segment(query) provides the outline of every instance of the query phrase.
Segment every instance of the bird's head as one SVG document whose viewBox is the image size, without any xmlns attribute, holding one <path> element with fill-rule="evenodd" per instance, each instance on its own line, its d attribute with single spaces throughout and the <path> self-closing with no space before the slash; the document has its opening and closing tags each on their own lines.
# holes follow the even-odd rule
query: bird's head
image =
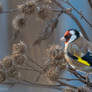
<svg viewBox="0 0 92 92">
<path fill-rule="evenodd" d="M 70 29 L 65 32 L 64 37 L 63 37 L 59 39 L 65 42 L 65 44 L 70 43 L 78 39 L 81 35 L 82 34 L 75 29 Z"/>
</svg>

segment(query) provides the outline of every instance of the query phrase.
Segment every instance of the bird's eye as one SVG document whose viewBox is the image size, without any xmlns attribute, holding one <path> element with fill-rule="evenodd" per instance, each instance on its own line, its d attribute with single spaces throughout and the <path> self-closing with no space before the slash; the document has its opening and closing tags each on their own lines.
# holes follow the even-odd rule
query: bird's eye
<svg viewBox="0 0 92 92">
<path fill-rule="evenodd" d="M 67 35 L 66 34 L 65 39 L 70 39 L 71 38 L 71 34 Z"/>
</svg>

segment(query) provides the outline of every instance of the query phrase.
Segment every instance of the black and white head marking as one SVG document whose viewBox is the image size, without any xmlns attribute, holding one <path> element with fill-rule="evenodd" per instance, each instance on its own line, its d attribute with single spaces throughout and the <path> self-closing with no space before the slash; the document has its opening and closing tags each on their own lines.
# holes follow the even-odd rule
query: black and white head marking
<svg viewBox="0 0 92 92">
<path fill-rule="evenodd" d="M 75 29 L 70 29 L 69 32 L 70 30 L 71 37 L 69 41 L 67 42 L 70 43 L 76 40 L 80 37 L 80 32 L 79 32 Z"/>
</svg>

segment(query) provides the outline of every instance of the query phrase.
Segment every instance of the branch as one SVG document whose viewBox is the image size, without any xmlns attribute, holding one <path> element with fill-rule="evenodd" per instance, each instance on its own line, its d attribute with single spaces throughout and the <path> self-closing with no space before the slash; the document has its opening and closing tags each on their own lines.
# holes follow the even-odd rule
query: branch
<svg viewBox="0 0 92 92">
<path fill-rule="evenodd" d="M 51 21 L 46 25 L 45 29 L 40 35 L 37 39 L 37 40 L 34 41 L 31 47 L 32 49 L 32 46 L 36 45 L 41 43 L 42 40 L 45 40 L 49 38 L 50 36 L 51 38 L 51 36 L 54 31 L 54 30 L 57 26 L 58 22 L 58 18 L 55 19 Z"/>
<path fill-rule="evenodd" d="M 72 7 L 80 16 L 83 20 L 84 19 L 87 24 L 91 27 L 92 27 L 92 25 L 86 18 L 82 13 L 83 12 L 78 11 L 77 8 L 74 7 L 69 1 L 65 1 L 65 3 Z M 89 0 L 89 1 L 90 1 L 91 0 Z"/>
<path fill-rule="evenodd" d="M 80 74 L 74 69 L 70 66 L 69 67 L 69 72 L 70 72 L 74 75 L 83 83 L 90 87 L 92 87 L 92 82 L 86 81 L 86 78 Z"/>
<path fill-rule="evenodd" d="M 58 80 L 57 82 L 62 86 L 65 86 L 76 89 L 78 88 L 74 86 L 63 82 Z"/>
<path fill-rule="evenodd" d="M 90 0 L 88 0 L 88 2 L 92 10 L 92 1 Z"/>
<path fill-rule="evenodd" d="M 61 12 L 63 11 L 63 13 L 64 13 L 71 17 L 75 22 L 80 29 L 82 33 L 87 40 L 89 40 L 89 39 L 84 29 L 78 20 L 71 12 L 67 12 L 66 10 L 58 1 L 54 0 L 52 1 L 57 4 L 57 6 L 61 8 L 62 9 Z"/>
<path fill-rule="evenodd" d="M 71 78 L 72 79 L 68 78 L 65 78 L 61 77 L 58 79 L 62 80 L 71 81 L 79 81 L 79 79 L 75 79 Z"/>
<path fill-rule="evenodd" d="M 10 86 L 18 84 L 28 86 L 33 87 L 46 88 L 54 89 L 62 91 L 60 90 L 64 89 L 59 87 L 61 86 L 57 85 L 49 85 L 36 83 L 31 82 L 26 80 L 21 80 L 23 81 L 10 82 L 6 82 L 1 84 L 8 85 L 12 85 Z"/>
</svg>

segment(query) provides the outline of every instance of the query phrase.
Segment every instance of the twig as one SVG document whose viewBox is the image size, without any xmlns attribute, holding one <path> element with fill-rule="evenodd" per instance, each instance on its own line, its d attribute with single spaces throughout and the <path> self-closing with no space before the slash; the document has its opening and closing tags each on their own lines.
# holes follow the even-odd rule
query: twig
<svg viewBox="0 0 92 92">
<path fill-rule="evenodd" d="M 58 80 L 57 82 L 62 86 L 65 86 L 76 89 L 78 88 L 74 86 L 66 83 Z"/>
<path fill-rule="evenodd" d="M 77 72 L 76 71 L 76 70 L 71 67 L 69 67 L 69 72 L 70 72 L 74 75 L 83 83 L 90 87 L 92 87 L 92 83 L 88 81 L 86 81 L 86 78 Z"/>
<path fill-rule="evenodd" d="M 68 5 L 72 7 L 80 16 L 83 20 L 84 19 L 87 24 L 91 27 L 92 27 L 92 25 L 86 18 L 82 13 L 83 12 L 78 11 L 77 8 L 75 8 L 68 0 L 66 1 L 65 1 Z M 88 0 L 90 1 L 92 0 Z"/>
<path fill-rule="evenodd" d="M 45 29 L 40 35 L 37 39 L 37 40 L 34 41 L 31 47 L 32 49 L 32 46 L 39 44 L 41 44 L 39 43 L 43 40 L 49 39 L 47 38 L 51 37 L 52 33 L 53 33 L 55 28 L 56 28 L 58 23 L 58 19 L 57 18 L 51 21 L 46 25 Z M 51 28 L 50 30 L 48 29 Z"/>
<path fill-rule="evenodd" d="M 88 0 L 88 2 L 92 10 L 92 0 Z"/>
<path fill-rule="evenodd" d="M 79 81 L 79 79 L 75 79 L 71 78 L 72 79 L 68 78 L 65 78 L 61 77 L 58 79 L 62 80 L 71 81 Z"/>
<path fill-rule="evenodd" d="M 1 84 L 8 85 L 13 85 L 18 84 L 27 86 L 34 87 L 45 88 L 49 88 L 58 90 L 62 90 L 64 88 L 60 88 L 59 85 L 49 85 L 36 83 L 31 82 L 26 80 L 21 80 L 23 81 L 10 82 L 3 83 Z"/>
</svg>

